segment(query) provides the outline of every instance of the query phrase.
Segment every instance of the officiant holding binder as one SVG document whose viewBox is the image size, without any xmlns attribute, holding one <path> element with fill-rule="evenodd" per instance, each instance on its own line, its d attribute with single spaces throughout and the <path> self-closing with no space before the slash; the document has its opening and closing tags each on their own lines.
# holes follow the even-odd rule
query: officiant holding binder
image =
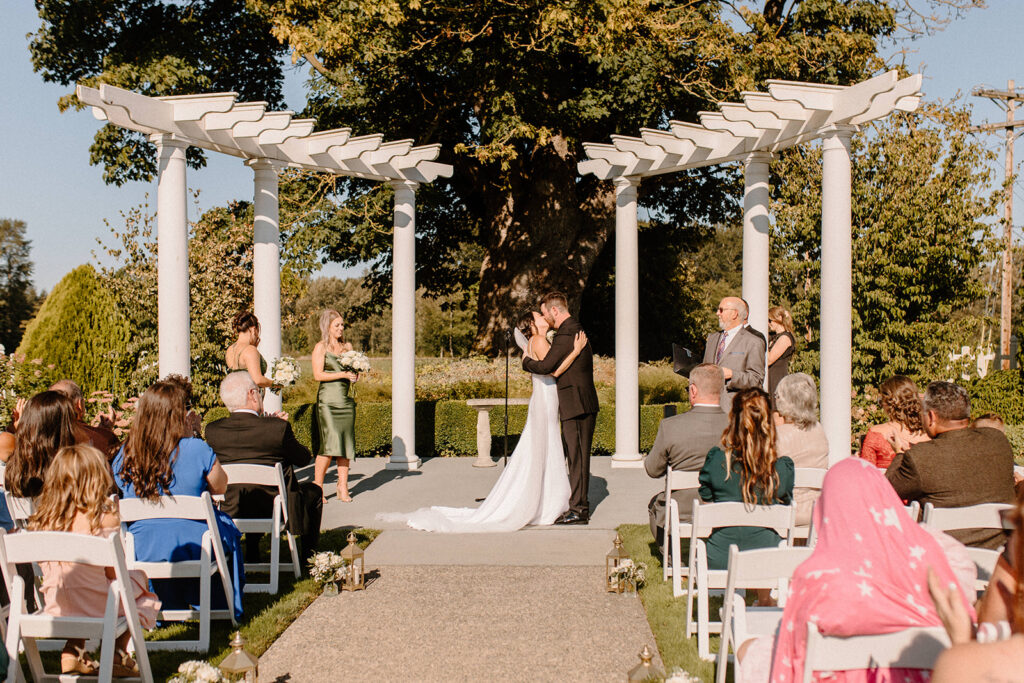
<svg viewBox="0 0 1024 683">
<path fill-rule="evenodd" d="M 725 297 L 720 303 L 717 310 L 720 331 L 708 336 L 702 362 L 717 364 L 722 371 L 725 380 L 720 399 L 722 411 L 728 413 L 731 408 L 733 396 L 742 389 L 762 386 L 765 373 L 765 342 L 743 325 L 746 315 L 746 306 L 739 297 Z"/>
</svg>

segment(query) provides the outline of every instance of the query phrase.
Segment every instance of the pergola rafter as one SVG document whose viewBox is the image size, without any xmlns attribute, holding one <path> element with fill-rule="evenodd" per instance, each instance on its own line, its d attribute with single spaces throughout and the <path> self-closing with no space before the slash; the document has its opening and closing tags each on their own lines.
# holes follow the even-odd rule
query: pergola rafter
<svg viewBox="0 0 1024 683">
<path fill-rule="evenodd" d="M 671 120 L 668 130 L 641 129 L 639 137 L 612 135 L 610 143 L 583 143 L 588 158 L 578 163 L 579 172 L 616 182 L 616 404 L 621 408 L 639 403 L 638 388 L 637 187 L 643 178 L 731 162 L 743 162 L 745 179 L 743 265 L 743 296 L 750 304 L 750 321 L 753 327 L 767 332 L 769 265 L 768 165 L 772 154 L 817 138 L 824 138 L 823 177 L 821 368 L 821 413 L 834 461 L 849 450 L 850 437 L 851 331 L 850 138 L 860 125 L 886 116 L 893 111 L 914 111 L 920 104 L 922 78 L 920 74 L 901 79 L 894 70 L 851 86 L 840 86 L 770 80 L 766 92 L 743 92 L 741 103 L 722 102 L 717 112 L 700 112 L 700 125 Z M 616 450 L 613 466 L 639 466 L 639 418 L 635 410 L 616 410 Z"/>
<path fill-rule="evenodd" d="M 379 133 L 353 137 L 349 128 L 315 132 L 315 119 L 296 119 L 291 111 L 267 111 L 267 102 L 238 102 L 235 93 L 151 97 L 105 84 L 95 88 L 77 86 L 77 97 L 91 108 L 96 119 L 147 135 L 157 146 L 159 161 L 157 207 L 158 241 L 159 374 L 190 374 L 187 218 L 185 170 L 185 149 L 192 146 L 241 158 L 254 170 L 254 308 L 263 330 L 258 351 L 269 360 L 281 356 L 280 265 L 278 174 L 283 168 L 297 168 L 388 183 L 395 189 L 393 275 L 393 449 L 389 469 L 416 469 L 420 460 L 415 454 L 415 190 L 421 184 L 452 175 L 452 166 L 436 162 L 441 145 L 416 146 L 413 140 L 387 141 Z M 269 393 L 266 403 L 268 410 L 280 409 L 280 397 Z"/>
</svg>

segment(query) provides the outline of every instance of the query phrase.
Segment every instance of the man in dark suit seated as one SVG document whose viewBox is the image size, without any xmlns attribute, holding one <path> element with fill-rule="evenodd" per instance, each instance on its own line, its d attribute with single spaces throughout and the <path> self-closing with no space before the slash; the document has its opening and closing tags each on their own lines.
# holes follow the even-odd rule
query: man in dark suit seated
<svg viewBox="0 0 1024 683">
<path fill-rule="evenodd" d="M 78 421 L 76 428 L 86 439 L 89 444 L 103 452 L 109 460 L 113 459 L 121 443 L 113 430 L 102 424 L 98 426 L 93 426 L 85 422 L 84 396 L 81 388 L 73 381 L 69 379 L 62 379 L 51 385 L 50 390 L 59 392 L 72 400 L 74 404 Z"/>
<path fill-rule="evenodd" d="M 916 444 L 894 458 L 886 472 L 886 476 L 900 497 L 909 501 L 919 501 L 923 507 L 927 502 L 938 508 L 955 508 L 987 503 L 1014 503 L 1012 448 L 1004 434 L 995 428 L 970 428 L 970 400 L 965 389 L 951 382 L 932 382 L 926 389 L 923 400 L 923 424 L 932 440 Z M 967 546 L 996 549 L 1006 541 L 1006 535 L 1003 531 L 991 529 L 950 530 L 949 534 Z"/>
<path fill-rule="evenodd" d="M 765 342 L 742 325 L 747 315 L 745 303 L 738 297 L 725 297 L 720 303 L 717 310 L 720 331 L 712 334 L 707 338 L 703 362 L 718 365 L 722 370 L 725 382 L 720 398 L 722 412 L 729 413 L 734 395 L 741 390 L 762 385 L 765 373 Z"/>
<path fill-rule="evenodd" d="M 301 556 L 303 564 L 315 550 L 319 540 L 322 511 L 322 489 L 313 482 L 297 482 L 293 468 L 307 465 L 311 460 L 311 452 L 297 440 L 285 414 L 263 415 L 262 394 L 246 371 L 231 372 L 220 384 L 220 397 L 232 415 L 210 423 L 205 429 L 205 438 L 223 464 L 251 464 L 272 466 L 282 462 L 287 491 L 288 530 L 301 537 Z M 270 518 L 277 489 L 269 487 L 233 485 L 229 483 L 221 509 L 233 518 Z M 259 534 L 246 534 L 246 562 L 259 562 Z"/>
<path fill-rule="evenodd" d="M 691 410 L 661 421 L 654 444 L 644 461 L 645 470 L 651 478 L 665 477 L 669 465 L 676 471 L 699 471 L 705 462 L 708 451 L 721 443 L 722 435 L 728 424 L 728 416 L 721 411 L 719 400 L 724 380 L 720 368 L 713 364 L 705 363 L 695 367 L 690 374 L 688 391 Z M 652 497 L 649 504 L 650 526 L 657 543 L 661 547 L 666 524 L 665 520 L 666 504 L 664 490 Z M 697 488 L 674 491 L 671 496 L 678 502 L 680 521 L 692 522 L 692 504 L 698 497 Z"/>
</svg>

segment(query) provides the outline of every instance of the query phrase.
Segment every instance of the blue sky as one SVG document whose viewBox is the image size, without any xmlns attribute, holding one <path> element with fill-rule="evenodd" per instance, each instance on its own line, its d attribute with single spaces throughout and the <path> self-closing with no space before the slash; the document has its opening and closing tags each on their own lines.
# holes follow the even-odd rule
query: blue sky
<svg viewBox="0 0 1024 683">
<path fill-rule="evenodd" d="M 92 252 L 98 249 L 97 238 L 108 239 L 109 231 L 104 221 L 120 225 L 120 213 L 145 201 L 148 192 L 151 207 L 155 207 L 155 183 L 136 182 L 120 187 L 104 185 L 101 168 L 88 165 L 88 148 L 99 124 L 88 111 L 59 114 L 55 101 L 68 90 L 60 85 L 47 84 L 31 69 L 26 36 L 40 25 L 32 1 L 15 0 L 4 5 L 4 21 L 0 23 L 0 113 L 6 129 L 0 154 L 0 216 L 25 220 L 32 245 L 36 288 L 48 290 L 70 269 L 93 260 Z M 1019 44 L 1019 28 L 1024 25 L 1024 3 L 1019 0 L 989 0 L 989 9 L 973 10 L 938 34 L 907 44 L 914 52 L 907 57 L 907 67 L 924 72 L 924 93 L 930 99 L 949 99 L 982 83 L 1004 88 L 1009 77 L 1024 87 L 1024 56 L 1012 47 Z M 199 210 L 252 196 L 252 174 L 239 159 L 210 153 L 206 169 L 188 172 L 189 187 L 200 190 Z M 290 71 L 285 89 L 287 105 L 297 110 L 303 107 L 302 90 L 303 70 Z M 968 97 L 974 101 L 976 121 L 1003 119 L 1003 111 L 987 100 Z M 341 276 L 351 272 L 329 263 L 322 273 Z M 1001 136 L 987 135 L 987 143 L 1001 150 Z M 1017 189 L 1018 217 L 1024 209 L 1024 191 Z M 196 217 L 190 206 L 190 219 Z"/>
</svg>

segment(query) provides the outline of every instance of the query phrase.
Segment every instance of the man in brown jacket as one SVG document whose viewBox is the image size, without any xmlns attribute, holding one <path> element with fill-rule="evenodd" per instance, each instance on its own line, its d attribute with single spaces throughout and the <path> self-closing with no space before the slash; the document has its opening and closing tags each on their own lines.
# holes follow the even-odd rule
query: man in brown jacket
<svg viewBox="0 0 1024 683">
<path fill-rule="evenodd" d="M 951 382 L 934 382 L 928 385 L 923 400 L 923 422 L 931 440 L 913 445 L 908 451 L 895 457 L 885 473 L 900 498 L 940 508 L 963 507 L 985 503 L 1014 503 L 1012 448 L 1004 434 L 995 428 L 970 428 L 970 401 L 965 389 Z M 949 534 L 967 546 L 997 549 L 1006 541 L 1006 533 L 993 529 L 952 530 Z"/>
</svg>

